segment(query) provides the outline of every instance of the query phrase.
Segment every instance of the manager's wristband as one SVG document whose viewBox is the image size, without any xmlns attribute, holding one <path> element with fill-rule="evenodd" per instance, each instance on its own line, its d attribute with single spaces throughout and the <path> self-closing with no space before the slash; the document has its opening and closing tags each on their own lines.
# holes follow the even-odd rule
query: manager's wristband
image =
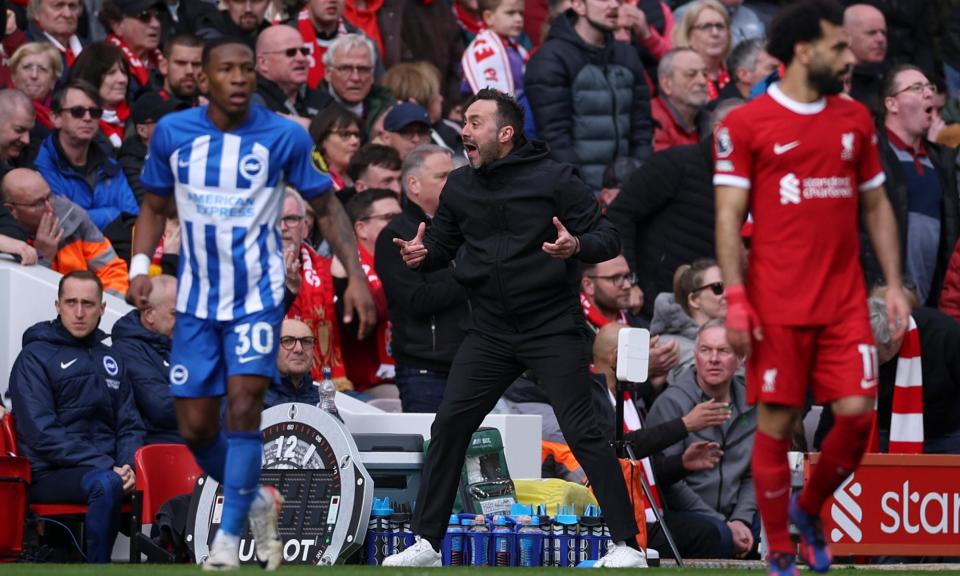
<svg viewBox="0 0 960 576">
<path fill-rule="evenodd" d="M 149 275 L 149 272 L 151 261 L 150 257 L 145 254 L 140 253 L 133 256 L 130 263 L 129 272 L 129 277 L 131 280 L 140 275 Z"/>
</svg>

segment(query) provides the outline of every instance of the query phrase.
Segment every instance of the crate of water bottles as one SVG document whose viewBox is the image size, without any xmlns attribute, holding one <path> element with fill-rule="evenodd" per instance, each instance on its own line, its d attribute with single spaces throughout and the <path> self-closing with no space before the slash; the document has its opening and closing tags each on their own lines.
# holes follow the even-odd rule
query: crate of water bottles
<svg viewBox="0 0 960 576">
<path fill-rule="evenodd" d="M 605 554 L 610 535 L 597 508 L 589 505 L 583 516 L 578 516 L 573 506 L 559 506 L 554 517 L 547 516 L 544 505 L 535 511 L 532 507 L 516 504 L 509 515 L 496 515 L 454 514 L 450 516 L 447 532 L 442 544 L 442 561 L 445 566 L 576 566 L 582 561 L 598 559 Z"/>
<path fill-rule="evenodd" d="M 365 544 L 364 552 L 367 564 L 380 565 L 384 558 L 395 553 L 401 552 L 414 543 L 414 535 L 411 529 L 411 516 L 408 505 L 402 505 L 392 504 L 389 498 L 378 499 L 374 498 Z"/>
</svg>

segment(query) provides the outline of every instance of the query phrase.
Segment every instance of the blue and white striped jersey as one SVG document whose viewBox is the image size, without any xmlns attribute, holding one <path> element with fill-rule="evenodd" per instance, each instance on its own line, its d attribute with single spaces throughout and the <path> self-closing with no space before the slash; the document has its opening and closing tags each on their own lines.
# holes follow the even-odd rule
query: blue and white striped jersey
<svg viewBox="0 0 960 576">
<path fill-rule="evenodd" d="M 149 191 L 162 196 L 175 195 L 181 227 L 181 243 L 176 310 L 203 319 L 226 321 L 282 304 L 285 274 L 278 224 L 282 209 L 283 181 L 294 185 L 307 200 L 331 190 L 331 178 L 314 166 L 311 156 L 313 141 L 302 127 L 254 104 L 246 124 L 230 132 L 221 132 L 208 118 L 206 106 L 167 115 L 160 120 L 150 141 L 149 152 L 140 182 Z"/>
</svg>

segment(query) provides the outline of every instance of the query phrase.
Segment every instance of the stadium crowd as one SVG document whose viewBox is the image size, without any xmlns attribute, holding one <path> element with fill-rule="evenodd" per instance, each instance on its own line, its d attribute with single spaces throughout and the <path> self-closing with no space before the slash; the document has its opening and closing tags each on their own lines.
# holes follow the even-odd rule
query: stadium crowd
<svg viewBox="0 0 960 576">
<path fill-rule="evenodd" d="M 73 497 L 112 516 L 133 485 L 132 455 L 140 444 L 181 441 L 168 385 L 182 231 L 173 211 L 151 264 L 154 287 L 148 307 L 124 315 L 109 336 L 98 329 L 103 292 L 126 293 L 134 225 L 144 193 L 139 179 L 156 123 L 169 114 L 205 104 L 207 83 L 201 71 L 204 43 L 223 36 L 241 37 L 256 51 L 256 103 L 301 125 L 315 144 L 312 164 L 329 175 L 353 225 L 360 261 L 377 308 L 377 328 L 361 339 L 356 318 L 344 318 L 346 272 L 318 231 L 316 214 L 293 187 L 287 186 L 279 228 L 288 276 L 278 366 L 282 378 L 267 393 L 267 404 L 318 400 L 315 382 L 328 369 L 339 391 L 366 400 L 397 397 L 404 412 L 436 412 L 472 306 L 456 266 L 424 274 L 406 267 L 392 240 L 409 238 L 435 215 L 448 174 L 466 164 L 464 152 L 477 144 L 461 140 L 464 102 L 485 86 L 514 95 L 524 108 L 526 138 L 544 140 L 553 159 L 575 165 L 619 233 L 623 256 L 585 267 L 576 286 L 593 347 L 595 405 L 613 435 L 609 324 L 651 329 L 650 381 L 631 391 L 625 424 L 654 466 L 656 495 L 685 557 L 744 557 L 756 556 L 760 522 L 749 467 L 756 416 L 745 400 L 743 367 L 722 329 L 727 298 L 715 256 L 713 133 L 727 113 L 760 94 L 784 72 L 765 50 L 765 31 L 782 0 L 223 0 L 8 0 L 0 4 L 0 249 L 26 266 L 42 265 L 64 274 L 55 311 L 26 332 L 2 411 L 13 409 L 21 448 L 32 464 L 34 502 L 63 498 L 62 486 L 75 486 Z M 844 27 L 856 62 L 846 82 L 846 96 L 865 104 L 875 117 L 888 198 L 896 216 L 905 279 L 912 289 L 918 334 L 892 341 L 882 305 L 870 307 L 880 354 L 879 449 L 892 450 L 896 365 L 900 355 L 922 356 L 923 431 L 918 452 L 960 453 L 960 120 L 960 0 L 866 0 L 845 2 Z M 553 418 L 544 418 L 544 474 L 585 481 Z M 532 372 L 509 388 L 499 410 L 548 415 L 552 411 Z M 107 561 L 117 522 L 87 528 L 89 559 Z M 881 271 L 864 232 L 861 253 L 867 287 L 877 296 Z M 798 430 L 795 448 L 813 450 Z M 744 251 L 749 251 L 750 221 L 743 227 Z"/>
</svg>

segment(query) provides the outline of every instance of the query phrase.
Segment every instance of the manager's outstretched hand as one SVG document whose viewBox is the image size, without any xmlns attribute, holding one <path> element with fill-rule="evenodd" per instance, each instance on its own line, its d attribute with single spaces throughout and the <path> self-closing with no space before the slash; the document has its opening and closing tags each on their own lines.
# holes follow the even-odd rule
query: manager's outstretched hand
<svg viewBox="0 0 960 576">
<path fill-rule="evenodd" d="M 579 239 L 569 233 L 569 232 L 557 217 L 553 217 L 552 221 L 557 231 L 558 236 L 556 242 L 552 243 L 548 242 L 544 242 L 542 246 L 543 251 L 553 257 L 558 258 L 565 259 L 575 255 L 580 251 L 580 243 Z"/>
<path fill-rule="evenodd" d="M 417 233 L 412 240 L 406 241 L 399 238 L 394 238 L 393 241 L 400 249 L 401 255 L 405 264 L 410 268 L 414 269 L 420 266 L 426 257 L 428 252 L 427 248 L 423 245 L 423 238 L 425 231 L 425 223 L 421 222 L 418 228 Z"/>
</svg>

